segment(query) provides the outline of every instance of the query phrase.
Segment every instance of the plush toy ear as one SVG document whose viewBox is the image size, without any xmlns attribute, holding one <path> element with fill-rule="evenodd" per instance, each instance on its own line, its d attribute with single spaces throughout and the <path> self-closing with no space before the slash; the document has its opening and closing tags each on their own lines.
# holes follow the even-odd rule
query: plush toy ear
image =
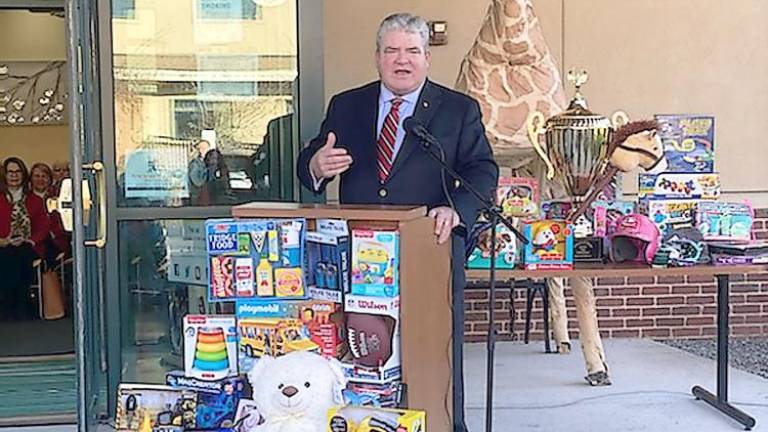
<svg viewBox="0 0 768 432">
<path fill-rule="evenodd" d="M 264 355 L 259 359 L 247 374 L 249 382 L 252 388 L 256 388 L 260 380 L 261 376 L 266 369 L 269 364 L 274 361 L 274 358 L 268 355 Z"/>
<path fill-rule="evenodd" d="M 347 378 L 344 373 L 343 369 L 340 362 L 335 359 L 328 359 L 327 364 L 334 377 L 334 387 L 333 389 L 334 397 L 339 404 L 344 404 L 342 392 L 346 387 L 347 383 Z"/>
</svg>

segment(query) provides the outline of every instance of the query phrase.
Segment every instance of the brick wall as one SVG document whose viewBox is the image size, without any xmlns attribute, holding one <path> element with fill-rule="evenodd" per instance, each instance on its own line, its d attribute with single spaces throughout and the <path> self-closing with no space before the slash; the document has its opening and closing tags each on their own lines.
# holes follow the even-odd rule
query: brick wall
<svg viewBox="0 0 768 432">
<path fill-rule="evenodd" d="M 603 337 L 694 338 L 715 336 L 716 327 L 716 286 L 713 278 L 697 276 L 633 277 L 597 278 L 595 286 L 599 324 Z M 731 310 L 730 321 L 732 334 L 739 336 L 768 336 L 768 272 L 759 274 L 731 276 Z M 525 293 L 523 289 L 514 290 L 515 325 L 510 329 L 510 293 L 509 284 L 503 285 L 497 289 L 495 314 L 500 340 L 517 340 L 523 337 L 525 310 Z M 467 289 L 465 306 L 466 314 L 465 336 L 468 342 L 484 341 L 488 330 L 489 298 L 487 284 L 478 283 Z M 537 298 L 533 308 L 531 338 L 539 340 L 543 335 L 541 300 Z M 757 210 L 755 228 L 756 238 L 768 240 L 768 209 Z M 578 333 L 574 307 L 570 289 L 566 288 L 566 294 L 571 337 L 577 337 Z"/>
</svg>

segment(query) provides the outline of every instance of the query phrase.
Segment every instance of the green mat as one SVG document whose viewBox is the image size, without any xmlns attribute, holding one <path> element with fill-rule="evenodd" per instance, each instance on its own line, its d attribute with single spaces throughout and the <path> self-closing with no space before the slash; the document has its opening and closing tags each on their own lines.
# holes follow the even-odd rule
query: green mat
<svg viewBox="0 0 768 432">
<path fill-rule="evenodd" d="M 74 413 L 76 408 L 76 392 L 75 388 L 76 378 L 75 359 L 65 360 L 0 363 L 0 418 L 49 414 L 57 414 Z"/>
</svg>

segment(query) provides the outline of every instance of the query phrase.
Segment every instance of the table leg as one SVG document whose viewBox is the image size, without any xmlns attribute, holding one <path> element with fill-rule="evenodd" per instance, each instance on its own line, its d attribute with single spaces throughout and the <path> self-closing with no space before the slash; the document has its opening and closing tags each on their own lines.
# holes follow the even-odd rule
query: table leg
<svg viewBox="0 0 768 432">
<path fill-rule="evenodd" d="M 756 425 L 756 419 L 728 403 L 728 351 L 729 329 L 729 275 L 717 275 L 718 307 L 717 326 L 717 390 L 715 395 L 698 385 L 692 388 L 692 394 L 698 399 L 702 400 L 743 425 L 747 431 Z"/>
</svg>

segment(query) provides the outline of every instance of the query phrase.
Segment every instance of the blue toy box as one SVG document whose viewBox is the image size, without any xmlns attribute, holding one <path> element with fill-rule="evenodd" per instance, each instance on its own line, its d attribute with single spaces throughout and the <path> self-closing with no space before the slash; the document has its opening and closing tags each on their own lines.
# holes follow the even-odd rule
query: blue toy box
<svg viewBox="0 0 768 432">
<path fill-rule="evenodd" d="M 668 166 L 667 171 L 674 172 L 687 172 L 710 173 L 714 172 L 714 131 L 715 119 L 711 116 L 681 114 L 683 115 L 656 115 L 655 119 L 659 124 L 659 136 L 664 146 L 664 151 Z"/>
<path fill-rule="evenodd" d="M 306 254 L 307 262 L 305 268 L 307 269 L 306 280 L 311 297 L 334 301 L 338 303 L 342 303 L 342 293 L 346 294 L 350 292 L 349 251 L 349 237 L 345 235 L 339 235 L 314 231 L 306 233 Z"/>
<path fill-rule="evenodd" d="M 701 232 L 705 240 L 734 241 L 746 242 L 751 240 L 751 235 L 753 223 L 753 212 L 750 205 L 743 203 L 707 202 L 701 202 L 698 207 L 696 214 L 696 218 L 697 226 Z"/>
<path fill-rule="evenodd" d="M 352 281 L 351 292 L 357 295 L 387 297 L 395 297 L 399 295 L 399 233 L 395 231 L 379 231 L 368 229 L 353 229 L 352 234 Z"/>
<path fill-rule="evenodd" d="M 245 390 L 245 380 L 239 376 L 216 381 L 204 381 L 187 377 L 180 371 L 173 371 L 166 374 L 166 384 L 171 387 L 180 389 L 191 390 L 197 392 L 196 419 L 196 430 L 215 430 L 221 428 L 230 428 L 234 426 L 236 410 Z"/>
<path fill-rule="evenodd" d="M 574 251 L 574 238 L 572 226 L 562 221 L 546 220 L 525 223 L 523 233 L 528 241 L 524 248 L 524 267 L 529 270 L 552 269 L 573 269 Z"/>
</svg>

